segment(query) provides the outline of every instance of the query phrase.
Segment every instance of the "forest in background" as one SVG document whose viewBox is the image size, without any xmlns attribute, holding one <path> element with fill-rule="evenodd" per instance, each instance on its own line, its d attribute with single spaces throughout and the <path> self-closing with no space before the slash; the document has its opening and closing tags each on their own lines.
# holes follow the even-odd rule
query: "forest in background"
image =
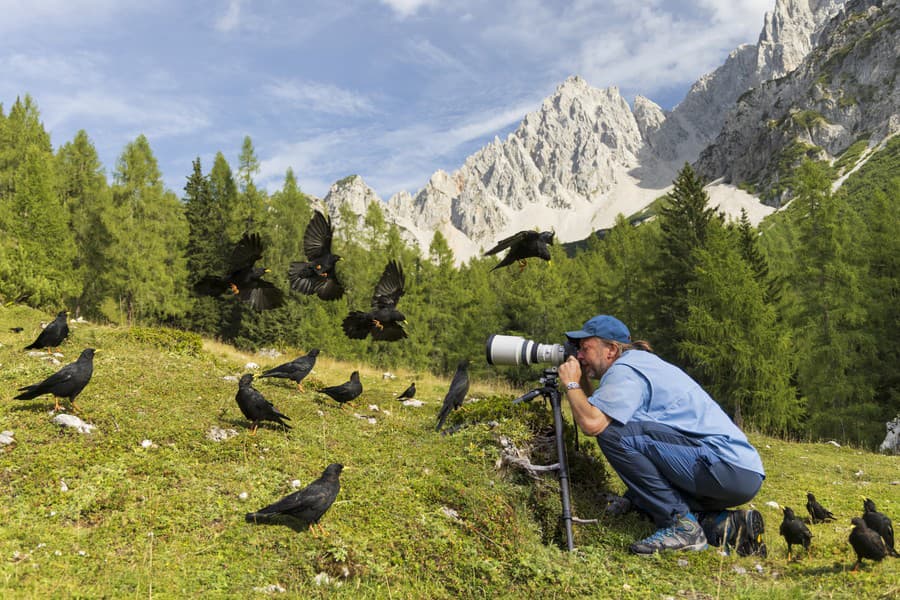
<svg viewBox="0 0 900 600">
<path fill-rule="evenodd" d="M 91 321 L 172 327 L 195 331 L 246 348 L 317 348 L 336 358 L 362 361 L 382 369 L 399 366 L 447 374 L 463 356 L 472 359 L 472 375 L 488 372 L 483 346 L 490 333 L 518 334 L 545 343 L 563 342 L 563 334 L 597 313 L 615 314 L 629 326 L 634 339 L 647 339 L 661 356 L 676 363 L 698 379 L 742 427 L 786 438 L 831 439 L 874 447 L 884 438 L 884 422 L 900 414 L 900 316 L 897 309 L 900 236 L 900 139 L 895 137 L 833 192 L 832 182 L 851 171 L 867 142 L 860 140 L 833 164 L 799 156 L 784 184 L 791 201 L 755 228 L 746 218 L 729 222 L 711 206 L 698 175 L 686 164 L 652 219 L 633 227 L 624 214 L 603 238 L 593 237 L 571 257 L 557 244 L 550 264 L 533 259 L 523 271 L 516 266 L 491 272 L 497 257 L 473 259 L 458 267 L 446 240 L 437 232 L 427 251 L 408 245 L 374 202 L 364 215 L 341 214 L 332 249 L 343 258 L 336 270 L 348 293 L 332 303 L 290 292 L 286 276 L 290 262 L 304 259 L 302 237 L 314 209 L 290 169 L 281 188 L 270 195 L 253 183 L 260 166 L 250 136 L 244 139 L 234 168 L 220 151 L 210 165 L 186 165 L 185 187 L 178 194 L 166 188 L 148 140 L 141 135 L 125 146 L 109 179 L 85 130 L 54 150 L 34 100 L 25 95 L 0 114 L 0 298 L 4 303 L 22 303 L 53 312 L 64 308 Z M 260 233 L 268 276 L 289 298 L 282 308 L 258 312 L 231 298 L 197 297 L 192 285 L 204 275 L 224 275 L 229 254 L 242 233 Z M 347 339 L 339 325 L 350 310 L 368 310 L 376 282 L 389 258 L 399 260 L 406 274 L 406 292 L 398 305 L 407 318 L 408 339 L 391 343 Z M 504 371 L 523 387 L 537 381 L 535 368 Z"/>
</svg>

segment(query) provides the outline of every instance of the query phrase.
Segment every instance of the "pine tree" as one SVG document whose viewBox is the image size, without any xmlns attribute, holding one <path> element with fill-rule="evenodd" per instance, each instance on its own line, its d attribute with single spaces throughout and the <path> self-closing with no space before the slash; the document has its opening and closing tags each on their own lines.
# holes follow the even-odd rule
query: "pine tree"
<svg viewBox="0 0 900 600">
<path fill-rule="evenodd" d="M 715 222 L 722 222 L 722 217 L 712 208 L 708 207 L 708 195 L 703 188 L 703 181 L 686 163 L 674 182 L 673 190 L 666 195 L 666 204 L 660 209 L 659 224 L 661 231 L 660 252 L 654 274 L 653 301 L 656 305 L 655 326 L 653 333 L 653 343 L 660 354 L 669 359 L 674 359 L 678 342 L 678 324 L 686 318 L 688 313 L 687 288 L 691 284 L 697 259 L 696 252 L 705 246 L 710 226 Z"/>
<path fill-rule="evenodd" d="M 697 251 L 695 273 L 688 287 L 688 317 L 678 325 L 681 336 L 678 349 L 695 368 L 695 373 L 704 386 L 732 417 L 738 426 L 750 425 L 767 433 L 782 434 L 796 430 L 802 413 L 800 400 L 790 382 L 793 371 L 789 331 L 777 325 L 776 311 L 766 300 L 764 285 L 757 280 L 754 267 L 743 258 L 735 235 L 723 228 L 713 228 L 708 231 L 707 246 Z"/>
<path fill-rule="evenodd" d="M 75 310 L 76 314 L 83 312 L 92 317 L 99 317 L 99 307 L 103 299 L 103 291 L 99 283 L 106 266 L 103 261 L 109 242 L 109 236 L 103 228 L 102 215 L 111 208 L 112 199 L 103 168 L 93 144 L 85 131 L 79 130 L 72 141 L 61 146 L 56 156 L 56 168 L 58 175 L 58 193 L 68 208 L 75 240 L 76 256 L 73 266 L 77 271 L 82 287 L 82 293 L 76 301 Z"/>
<path fill-rule="evenodd" d="M 112 209 L 103 215 L 103 223 L 110 233 L 112 242 L 105 257 L 108 266 L 103 280 L 115 304 L 105 306 L 104 311 L 112 320 L 126 319 L 128 323 L 147 320 L 164 320 L 183 313 L 187 305 L 187 276 L 185 250 L 188 238 L 188 227 L 183 208 L 174 194 L 164 189 L 157 163 L 146 137 L 142 135 L 128 144 L 118 161 L 114 179 Z"/>
<path fill-rule="evenodd" d="M 798 293 L 799 309 L 792 317 L 796 334 L 799 387 L 808 399 L 810 431 L 817 436 L 860 440 L 863 432 L 858 416 L 871 408 L 874 390 L 865 368 L 876 345 L 875 340 L 865 333 L 864 324 L 868 317 L 860 286 L 860 268 L 852 248 L 853 232 L 862 230 L 862 225 L 842 197 L 831 193 L 831 180 L 826 166 L 807 160 L 800 165 L 797 173 L 793 215 L 799 232 L 798 246 L 795 250 L 796 266 L 791 281 Z"/>
</svg>

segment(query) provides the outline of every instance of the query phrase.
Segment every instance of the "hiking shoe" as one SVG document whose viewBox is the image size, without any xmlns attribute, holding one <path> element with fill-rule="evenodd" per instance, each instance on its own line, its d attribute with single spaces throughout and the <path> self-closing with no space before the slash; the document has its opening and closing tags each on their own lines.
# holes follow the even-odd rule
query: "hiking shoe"
<svg viewBox="0 0 900 600">
<path fill-rule="evenodd" d="M 739 556 L 747 556 L 756 555 L 762 557 L 767 557 L 767 550 L 766 545 L 762 538 L 764 531 L 764 522 L 761 513 L 757 510 L 751 509 L 749 510 L 735 511 L 733 517 L 736 527 L 736 539 L 735 544 L 736 550 Z"/>
<path fill-rule="evenodd" d="M 766 545 L 762 538 L 764 527 L 763 517 L 758 510 L 752 510 L 720 511 L 703 514 L 699 521 L 709 544 L 717 547 L 721 546 L 726 553 L 730 553 L 733 548 L 740 556 L 746 556 L 755 555 L 763 557 L 767 557 L 767 550 Z"/>
<path fill-rule="evenodd" d="M 703 530 L 693 514 L 689 513 L 679 518 L 672 526 L 659 529 L 651 535 L 632 544 L 629 549 L 633 554 L 649 555 L 664 550 L 703 550 L 707 548 L 707 541 Z"/>
</svg>

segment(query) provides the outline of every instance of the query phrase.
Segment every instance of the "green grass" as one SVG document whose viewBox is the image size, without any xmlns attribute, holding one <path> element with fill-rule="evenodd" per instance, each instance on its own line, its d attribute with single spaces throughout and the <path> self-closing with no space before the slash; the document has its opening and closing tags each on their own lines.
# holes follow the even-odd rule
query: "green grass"
<svg viewBox="0 0 900 600">
<path fill-rule="evenodd" d="M 821 598 L 886 598 L 900 594 L 900 560 L 890 559 L 850 574 L 849 518 L 861 511 L 862 497 L 868 496 L 897 521 L 900 514 L 900 459 L 827 444 L 802 444 L 753 435 L 769 474 L 755 505 L 765 514 L 770 557 L 763 559 L 722 556 L 717 551 L 638 558 L 627 553 L 628 543 L 651 532 L 648 524 L 634 517 L 604 518 L 598 494 L 607 489 L 621 492 L 621 482 L 610 476 L 593 440 L 580 438 L 580 451 L 569 449 L 574 512 L 581 518 L 600 517 L 598 524 L 576 527 L 576 553 L 561 551 L 556 523 L 560 505 L 555 477 L 535 482 L 520 474 L 496 469 L 501 434 L 523 448 L 553 420 L 540 402 L 514 406 L 509 400 L 523 392 L 495 381 L 473 382 L 469 403 L 451 417 L 447 425 L 470 424 L 445 437 L 432 431 L 447 380 L 400 371 L 394 381 L 363 365 L 339 363 L 323 355 L 301 393 L 286 382 L 257 381 L 257 388 L 293 420 L 291 432 L 264 426 L 252 437 L 234 400 L 237 384 L 222 377 L 239 374 L 250 359 L 267 368 L 295 356 L 301 349 L 274 360 L 246 354 L 206 340 L 198 351 L 193 336 L 76 324 L 62 350 L 68 363 L 86 346 L 98 348 L 93 379 L 79 399 L 82 418 L 98 427 L 92 435 L 79 434 L 50 423 L 53 398 L 14 401 L 15 389 L 58 370 L 21 350 L 36 335 L 39 321 L 53 316 L 14 306 L 0 309 L 0 430 L 14 431 L 15 444 L 0 449 L 0 593 L 5 598 L 114 597 L 265 597 L 267 586 L 281 586 L 289 597 L 454 598 L 458 597 Z M 247 525 L 242 515 L 290 492 L 294 478 L 307 485 L 332 461 L 346 465 L 337 502 L 321 521 L 329 535 L 320 538 L 284 527 Z M 788 563 L 778 529 L 781 512 L 764 504 L 771 499 L 803 513 L 807 489 L 840 517 L 838 522 L 813 526 L 812 556 Z M 366 392 L 345 410 L 313 390 L 340 382 L 359 367 Z M 415 378 L 423 408 L 403 407 L 392 397 Z M 235 429 L 239 434 L 220 443 L 205 438 L 212 426 Z M 553 462 L 536 446 L 534 463 Z M 15 324 L 26 328 L 21 334 L 8 331 Z"/>
</svg>

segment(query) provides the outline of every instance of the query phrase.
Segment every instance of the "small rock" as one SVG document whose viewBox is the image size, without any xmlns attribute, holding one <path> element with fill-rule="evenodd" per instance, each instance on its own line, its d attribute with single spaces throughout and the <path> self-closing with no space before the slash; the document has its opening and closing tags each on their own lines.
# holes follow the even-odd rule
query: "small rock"
<svg viewBox="0 0 900 600">
<path fill-rule="evenodd" d="M 260 593 L 285 593 L 286 589 L 282 586 L 278 584 L 272 584 L 262 587 L 255 587 L 253 591 Z"/>
<path fill-rule="evenodd" d="M 227 375 L 222 377 L 222 379 L 226 381 L 236 382 L 239 381 L 238 377 L 231 375 Z"/>
<path fill-rule="evenodd" d="M 857 478 L 861 477 L 865 474 L 863 470 L 860 470 L 854 473 L 854 474 Z"/>
<path fill-rule="evenodd" d="M 214 425 L 206 434 L 206 438 L 212 441 L 219 442 L 239 434 L 235 429 L 224 429 Z"/>
<path fill-rule="evenodd" d="M 69 491 L 69 488 L 65 481 L 61 479 L 60 482 L 60 491 L 64 493 Z"/>
<path fill-rule="evenodd" d="M 379 405 L 371 404 L 369 405 L 368 406 L 368 410 L 375 412 L 379 412 L 380 410 L 378 406 Z"/>
<path fill-rule="evenodd" d="M 245 370 L 254 370 L 259 369 L 259 365 L 256 363 L 251 361 L 245 364 L 244 367 Z"/>
<path fill-rule="evenodd" d="M 240 494 L 239 492 L 238 498 L 241 500 L 246 500 L 249 498 L 249 494 L 246 492 L 241 492 Z"/>
<path fill-rule="evenodd" d="M 754 566 L 754 567 L 757 572 L 761 574 L 763 573 L 764 569 L 762 565 L 758 563 Z"/>
<path fill-rule="evenodd" d="M 382 375 L 383 380 L 392 379 L 390 380 L 397 379 L 395 375 L 389 372 L 383 372 Z"/>
<path fill-rule="evenodd" d="M 296 489 L 301 487 L 302 486 L 302 482 L 297 479 L 293 479 L 290 484 L 292 488 Z"/>
<path fill-rule="evenodd" d="M 415 407 L 419 407 L 423 406 L 424 403 L 421 401 L 413 399 L 409 399 L 411 400 L 403 400 L 402 405 L 406 406 Z"/>
<path fill-rule="evenodd" d="M 841 446 L 839 443 L 834 440 L 829 440 L 827 443 L 832 445 L 838 448 L 842 447 Z"/>
<path fill-rule="evenodd" d="M 743 575 L 747 573 L 747 569 L 739 565 L 734 565 L 733 567 L 733 571 L 738 574 Z"/>
<path fill-rule="evenodd" d="M 90 434 L 95 427 L 94 425 L 83 422 L 80 418 L 74 415 L 61 413 L 53 417 L 52 422 L 61 426 L 75 428 L 80 433 L 85 433 Z"/>
<path fill-rule="evenodd" d="M 775 501 L 769 501 L 764 504 L 767 506 L 774 509 L 779 509 L 781 508 L 779 504 Z"/>
<path fill-rule="evenodd" d="M 453 520 L 459 520 L 459 515 L 457 511 L 451 508 L 445 506 L 441 506 L 440 510 L 444 515 Z"/>
<path fill-rule="evenodd" d="M 4 431 L 0 433 L 0 445 L 8 445 L 14 443 L 13 435 L 13 431 Z"/>
<path fill-rule="evenodd" d="M 683 559 L 678 559 L 677 564 L 680 567 L 685 567 L 689 566 L 689 562 L 688 560 L 681 558 Z"/>
<path fill-rule="evenodd" d="M 148 448 L 155 447 L 155 444 L 151 441 L 153 440 L 145 439 L 141 442 L 141 446 L 144 448 Z"/>
</svg>

